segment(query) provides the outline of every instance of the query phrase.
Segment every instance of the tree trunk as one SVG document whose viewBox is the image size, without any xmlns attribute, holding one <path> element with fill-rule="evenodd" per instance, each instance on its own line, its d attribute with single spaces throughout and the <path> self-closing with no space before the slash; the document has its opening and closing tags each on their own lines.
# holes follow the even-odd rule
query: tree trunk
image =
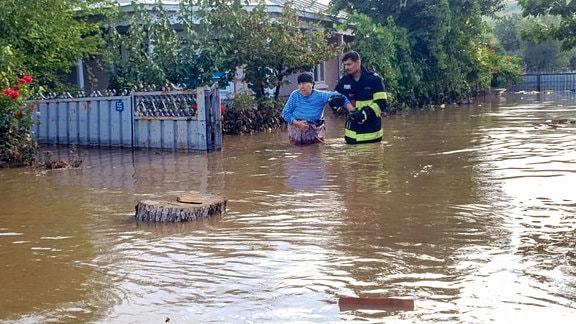
<svg viewBox="0 0 576 324">
<path fill-rule="evenodd" d="M 206 194 L 191 194 L 187 195 L 179 196 L 173 201 L 159 201 L 145 200 L 138 202 L 135 208 L 136 213 L 134 218 L 138 221 L 147 222 L 181 222 L 195 220 L 225 213 L 227 200 L 225 198 L 214 195 Z"/>
</svg>

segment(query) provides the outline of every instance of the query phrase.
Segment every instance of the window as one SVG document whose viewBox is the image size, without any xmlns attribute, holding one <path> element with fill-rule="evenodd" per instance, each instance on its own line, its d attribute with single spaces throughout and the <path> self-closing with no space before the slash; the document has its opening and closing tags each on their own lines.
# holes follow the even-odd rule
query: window
<svg viewBox="0 0 576 324">
<path fill-rule="evenodd" d="M 314 69 L 314 76 L 315 82 L 320 83 L 325 83 L 326 80 L 325 75 L 325 64 L 323 63 L 319 63 L 321 64 L 316 65 Z"/>
<path fill-rule="evenodd" d="M 327 89 L 326 79 L 325 72 L 325 65 L 326 64 L 323 63 L 316 65 L 314 69 L 314 79 L 316 84 L 316 88 L 319 89 Z"/>
</svg>

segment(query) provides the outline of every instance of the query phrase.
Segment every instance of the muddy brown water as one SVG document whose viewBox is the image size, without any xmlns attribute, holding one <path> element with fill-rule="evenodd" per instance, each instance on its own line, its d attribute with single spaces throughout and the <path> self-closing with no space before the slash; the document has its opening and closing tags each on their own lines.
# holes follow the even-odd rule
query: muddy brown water
<svg viewBox="0 0 576 324">
<path fill-rule="evenodd" d="M 576 318 L 576 129 L 576 104 L 573 94 L 549 96 L 509 95 L 466 106 L 424 111 L 385 119 L 385 142 L 361 146 L 344 145 L 342 121 L 328 115 L 328 142 L 322 146 L 290 147 L 285 132 L 223 138 L 223 151 L 208 153 L 179 153 L 109 149 L 79 149 L 84 161 L 80 169 L 41 172 L 29 169 L 0 169 L 0 323 L 188 323 L 333 323 L 344 322 L 381 323 L 506 323 L 530 321 L 569 323 Z M 132 221 L 135 203 L 143 199 L 167 199 L 191 191 L 210 192 L 228 197 L 227 214 L 196 222 L 173 224 L 145 224 Z M 414 310 L 373 309 L 339 310 L 338 296 L 413 298 Z M 67 157 L 67 149 L 46 147 L 60 157 Z"/>
</svg>

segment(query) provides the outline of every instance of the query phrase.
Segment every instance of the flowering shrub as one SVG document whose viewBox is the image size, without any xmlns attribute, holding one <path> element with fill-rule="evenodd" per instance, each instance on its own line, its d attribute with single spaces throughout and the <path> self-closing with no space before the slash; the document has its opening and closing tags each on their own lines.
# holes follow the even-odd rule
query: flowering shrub
<svg viewBox="0 0 576 324">
<path fill-rule="evenodd" d="M 486 46 L 478 50 L 480 64 L 487 72 L 484 76 L 480 76 L 480 79 L 482 86 L 488 87 L 505 87 L 517 84 L 522 81 L 521 75 L 522 69 L 520 62 L 520 58 L 516 56 L 507 56 L 502 48 L 494 44 L 487 44 Z"/>
<path fill-rule="evenodd" d="M 33 104 L 27 104 L 25 100 L 30 96 L 30 85 L 34 79 L 31 76 L 25 75 L 11 85 L 2 85 L 3 90 L 0 96 L 0 167 L 14 165 L 28 165 L 32 163 L 38 147 L 36 141 L 29 135 L 34 122 L 32 115 L 35 108 Z"/>
</svg>

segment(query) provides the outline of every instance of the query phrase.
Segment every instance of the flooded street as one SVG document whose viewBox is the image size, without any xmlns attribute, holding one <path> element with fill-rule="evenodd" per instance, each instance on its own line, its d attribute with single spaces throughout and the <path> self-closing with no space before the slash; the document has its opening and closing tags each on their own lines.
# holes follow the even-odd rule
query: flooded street
<svg viewBox="0 0 576 324">
<path fill-rule="evenodd" d="M 564 96 L 509 95 L 473 105 L 418 112 L 384 119 L 385 142 L 355 146 L 343 144 L 343 121 L 327 114 L 328 142 L 321 146 L 297 147 L 289 145 L 286 132 L 224 137 L 222 151 L 205 154 L 85 148 L 78 150 L 84 161 L 80 169 L 41 171 L 29 169 L 0 169 L 0 323 L 272 323 L 473 323 L 572 322 L 576 316 L 576 129 L 576 96 L 570 93 Z M 224 195 L 228 200 L 226 215 L 188 223 L 152 224 L 133 222 L 134 206 L 142 199 L 171 199 L 190 190 Z M 338 297 L 394 297 L 414 300 L 414 310 L 374 309 L 339 310 Z M 57 150 L 56 157 L 67 158 L 66 148 Z"/>
</svg>

